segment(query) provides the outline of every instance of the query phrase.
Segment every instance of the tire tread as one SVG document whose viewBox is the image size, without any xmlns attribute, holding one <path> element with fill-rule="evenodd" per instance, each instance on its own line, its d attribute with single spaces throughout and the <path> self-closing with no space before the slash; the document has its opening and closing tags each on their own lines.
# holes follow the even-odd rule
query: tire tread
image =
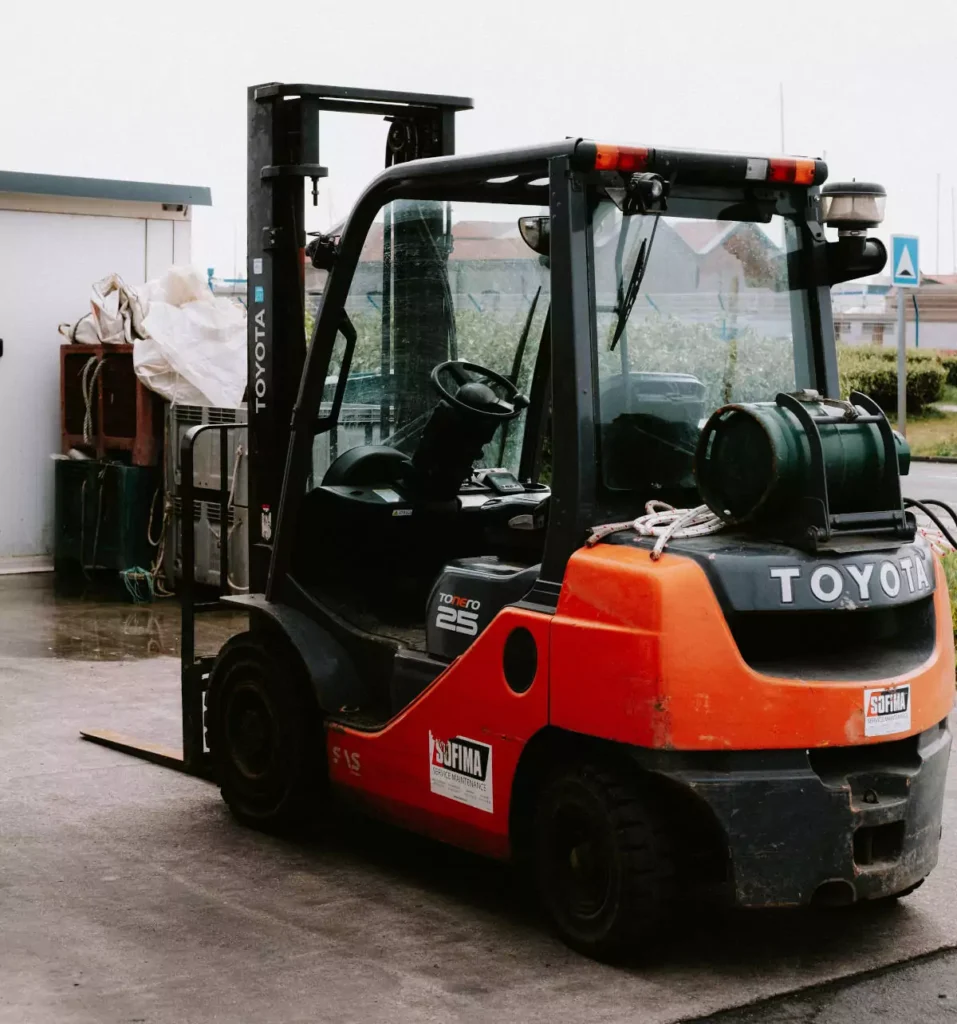
<svg viewBox="0 0 957 1024">
<path fill-rule="evenodd" d="M 233 637 L 221 649 L 210 674 L 210 684 L 205 694 L 203 718 L 205 737 L 222 797 L 235 818 L 244 824 L 265 832 L 283 834 L 298 832 L 315 819 L 325 794 L 325 760 L 322 744 L 321 718 L 314 698 L 294 657 L 277 642 L 264 641 L 247 632 Z M 269 666 L 287 713 L 298 732 L 300 748 L 295 774 L 280 804 L 272 814 L 261 816 L 250 813 L 230 790 L 227 773 L 222 770 L 214 722 L 218 713 L 219 681 L 229 658 L 238 658 L 244 655 Z"/>
<path fill-rule="evenodd" d="M 561 773 L 555 781 L 557 785 L 572 777 L 589 789 L 604 806 L 621 860 L 619 905 L 605 933 L 588 939 L 571 934 L 555 921 L 564 940 L 579 951 L 599 959 L 614 961 L 625 955 L 647 950 L 660 938 L 673 918 L 672 910 L 677 900 L 677 874 L 674 841 L 662 815 L 636 782 L 599 763 L 587 762 L 577 768 Z"/>
</svg>

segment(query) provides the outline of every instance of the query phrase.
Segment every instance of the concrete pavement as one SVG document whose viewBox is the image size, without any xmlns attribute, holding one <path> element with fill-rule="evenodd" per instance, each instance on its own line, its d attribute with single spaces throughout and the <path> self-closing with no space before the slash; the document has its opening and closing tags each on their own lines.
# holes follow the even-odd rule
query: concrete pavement
<svg viewBox="0 0 957 1024">
<path fill-rule="evenodd" d="M 233 823 L 212 786 L 78 740 L 80 727 L 111 728 L 162 743 L 178 743 L 176 610 L 56 600 L 48 576 L 0 579 L 0 1024 L 186 1024 L 194 1022 L 395 1021 L 666 1022 L 692 1018 L 895 962 L 957 943 L 957 773 L 951 779 L 941 865 L 926 886 L 898 908 L 821 916 L 796 914 L 696 915 L 684 923 L 682 941 L 661 951 L 659 961 L 616 970 L 577 957 L 547 934 L 528 895 L 507 869 L 375 824 L 338 818 L 310 842 L 292 845 L 245 830 Z M 203 638 L 215 647 L 215 626 Z"/>
</svg>

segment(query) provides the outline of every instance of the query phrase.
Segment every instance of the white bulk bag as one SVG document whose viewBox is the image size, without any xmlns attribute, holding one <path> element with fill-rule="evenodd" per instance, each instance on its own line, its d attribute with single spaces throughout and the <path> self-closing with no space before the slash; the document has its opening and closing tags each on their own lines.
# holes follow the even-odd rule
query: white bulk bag
<svg viewBox="0 0 957 1024">
<path fill-rule="evenodd" d="M 173 403 L 237 408 L 243 400 L 247 374 L 246 351 L 246 315 L 243 309 L 226 298 L 213 296 L 205 277 L 194 268 L 174 266 L 160 278 L 137 288 L 136 293 L 143 311 L 142 330 L 144 336 L 134 340 L 133 359 L 136 374 L 145 385 Z"/>
</svg>

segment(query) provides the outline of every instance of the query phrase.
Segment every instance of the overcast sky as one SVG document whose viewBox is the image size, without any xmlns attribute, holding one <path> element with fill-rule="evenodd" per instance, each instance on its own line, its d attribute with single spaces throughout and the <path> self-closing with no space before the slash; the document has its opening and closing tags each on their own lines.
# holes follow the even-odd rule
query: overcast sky
<svg viewBox="0 0 957 1024">
<path fill-rule="evenodd" d="M 51 5 L 4 4 L 0 69 L 0 169 L 209 185 L 214 208 L 195 211 L 193 257 L 197 266 L 231 277 L 235 258 L 242 272 L 245 244 L 245 88 L 254 82 L 283 81 L 436 92 L 474 97 L 476 110 L 459 116 L 458 151 L 471 152 L 580 135 L 607 141 L 772 153 L 780 152 L 779 83 L 784 85 L 786 151 L 803 155 L 826 155 L 832 177 L 880 181 L 888 190 L 886 233 L 920 233 L 922 271 L 935 271 L 936 179 L 941 174 L 940 271 L 953 271 L 951 190 L 957 185 L 957 7 L 953 1 L 774 3 L 739 0 L 685 0 L 681 3 L 490 0 L 372 0 L 207 4 L 203 0 L 107 5 L 57 0 Z M 385 127 L 379 119 L 323 115 L 322 160 L 331 170 L 310 226 L 325 227 L 344 216 L 362 185 L 381 167 Z"/>
</svg>

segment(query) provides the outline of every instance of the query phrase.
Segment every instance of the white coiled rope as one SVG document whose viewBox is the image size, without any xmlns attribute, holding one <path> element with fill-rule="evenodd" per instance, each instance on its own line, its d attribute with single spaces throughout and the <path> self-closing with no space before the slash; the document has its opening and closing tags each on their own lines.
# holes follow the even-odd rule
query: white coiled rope
<svg viewBox="0 0 957 1024">
<path fill-rule="evenodd" d="M 596 526 L 586 542 L 587 546 L 592 546 L 608 535 L 633 528 L 639 535 L 658 538 L 651 552 L 651 559 L 657 561 L 670 540 L 705 536 L 715 534 L 728 525 L 705 504 L 689 509 L 677 509 L 663 501 L 651 500 L 645 506 L 645 514 L 632 521 Z"/>
</svg>

